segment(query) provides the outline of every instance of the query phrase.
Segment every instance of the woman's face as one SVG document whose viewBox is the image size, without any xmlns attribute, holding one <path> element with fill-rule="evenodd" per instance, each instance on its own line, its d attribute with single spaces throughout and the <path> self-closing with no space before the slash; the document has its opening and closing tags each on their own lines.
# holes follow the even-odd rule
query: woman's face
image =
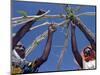
<svg viewBox="0 0 100 75">
<path fill-rule="evenodd" d="M 17 45 L 15 48 L 16 51 L 23 60 L 25 56 L 25 50 L 24 46 L 20 45 Z"/>
<path fill-rule="evenodd" d="M 83 54 L 84 52 L 84 57 L 92 56 L 91 55 L 92 51 L 90 47 L 89 49 L 88 47 L 84 49 Z"/>
</svg>

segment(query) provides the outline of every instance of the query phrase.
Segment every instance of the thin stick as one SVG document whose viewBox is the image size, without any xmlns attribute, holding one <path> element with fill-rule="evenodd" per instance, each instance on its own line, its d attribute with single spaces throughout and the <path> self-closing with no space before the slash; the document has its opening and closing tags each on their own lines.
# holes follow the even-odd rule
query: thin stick
<svg viewBox="0 0 100 75">
<path fill-rule="evenodd" d="M 27 17 L 29 18 L 21 18 L 17 17 L 20 19 L 14 18 L 12 20 L 12 25 L 15 26 L 21 24 L 26 23 L 32 20 L 36 20 L 40 19 L 50 12 L 50 10 L 47 11 L 47 12 L 35 18 L 32 17 L 32 18 Z"/>
<path fill-rule="evenodd" d="M 33 42 L 26 50 L 26 55 L 25 53 L 26 58 L 33 50 L 34 52 L 34 50 L 42 40 L 43 40 L 47 37 L 48 31 L 47 29 L 46 31 L 41 34 L 37 37 L 36 38 Z"/>
<path fill-rule="evenodd" d="M 57 14 L 59 15 L 46 15 L 42 18 L 65 18 L 67 16 L 63 14 L 61 15 Z M 32 16 L 28 16 L 24 19 L 34 18 L 38 18 L 40 16 L 33 15 Z M 12 22 L 14 20 L 18 20 L 23 18 L 23 16 L 19 17 L 16 17 L 12 18 Z"/>
<path fill-rule="evenodd" d="M 66 36 L 63 49 L 62 49 L 58 62 L 57 66 L 57 70 L 60 70 L 60 67 L 63 60 L 63 58 L 68 46 L 68 42 L 69 32 L 69 28 L 67 28 Z"/>
<path fill-rule="evenodd" d="M 37 37 L 36 38 L 33 42 L 26 50 L 26 57 L 33 51 L 34 51 L 36 47 L 37 47 L 40 42 L 46 38 L 48 34 L 48 30 L 45 31 Z M 59 26 L 64 26 L 62 25 L 66 24 L 66 21 L 64 21 L 60 23 L 55 23 L 57 28 Z"/>
<path fill-rule="evenodd" d="M 34 17 L 31 16 L 31 17 L 28 16 L 27 18 L 17 17 L 12 19 L 12 26 L 15 26 L 20 25 L 29 21 L 38 17 L 40 16 Z M 41 18 L 66 18 L 66 16 L 64 15 L 45 15 Z M 15 19 L 18 18 L 20 19 Z"/>
<path fill-rule="evenodd" d="M 95 16 L 97 14 L 94 12 L 83 12 L 85 13 L 81 13 L 75 16 L 78 16 L 76 17 L 83 16 Z"/>
<path fill-rule="evenodd" d="M 31 27 L 30 30 L 33 30 L 42 26 L 49 25 L 51 23 L 47 22 L 45 22 L 41 24 L 36 26 Z"/>
</svg>

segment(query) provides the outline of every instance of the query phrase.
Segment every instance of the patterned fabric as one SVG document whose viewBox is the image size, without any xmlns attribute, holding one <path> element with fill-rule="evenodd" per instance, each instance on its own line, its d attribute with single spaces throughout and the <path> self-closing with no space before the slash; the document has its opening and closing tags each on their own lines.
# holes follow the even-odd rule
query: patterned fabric
<svg viewBox="0 0 100 75">
<path fill-rule="evenodd" d="M 22 73 L 22 69 L 19 67 L 14 67 L 13 65 L 12 69 L 12 73 L 13 75 Z"/>
<path fill-rule="evenodd" d="M 34 68 L 35 64 L 36 63 L 30 62 L 28 64 L 24 65 L 23 69 L 23 73 L 34 73 L 36 70 L 35 66 Z"/>
<path fill-rule="evenodd" d="M 33 73 L 38 71 L 38 68 L 34 68 L 35 66 L 36 65 L 32 62 L 26 61 L 24 57 L 25 57 L 25 49 L 23 45 L 22 44 L 18 44 L 12 52 L 12 64 L 13 62 L 12 67 L 13 67 L 12 70 L 12 74 L 16 74 L 25 73 L 23 74 L 29 73 Z M 19 66 L 17 67 L 14 66 Z M 31 64 L 30 65 L 30 63 L 31 63 Z"/>
<path fill-rule="evenodd" d="M 38 72 L 38 68 L 34 68 L 35 65 L 33 62 L 31 62 L 31 65 L 30 62 L 25 62 L 24 60 L 23 62 L 19 63 L 19 64 L 15 63 L 16 66 L 18 66 L 18 68 L 16 68 L 16 67 L 12 68 L 12 72 L 13 74 L 23 73 L 23 74 L 27 74 L 27 73 L 34 73 L 34 72 Z M 30 64 L 30 65 L 29 64 Z"/>
</svg>

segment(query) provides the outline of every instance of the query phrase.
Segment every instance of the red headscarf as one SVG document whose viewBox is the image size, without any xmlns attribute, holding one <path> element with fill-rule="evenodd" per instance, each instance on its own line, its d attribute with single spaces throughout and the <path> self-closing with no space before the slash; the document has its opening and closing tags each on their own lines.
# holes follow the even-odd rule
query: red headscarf
<svg viewBox="0 0 100 75">
<path fill-rule="evenodd" d="M 86 46 L 88 47 L 84 48 L 84 50 L 88 48 L 92 51 L 91 52 L 90 56 L 86 56 L 85 58 L 83 51 L 82 52 L 82 56 L 83 60 L 87 62 L 90 61 L 94 60 L 96 56 L 95 51 L 90 47 L 92 46 Z"/>
</svg>

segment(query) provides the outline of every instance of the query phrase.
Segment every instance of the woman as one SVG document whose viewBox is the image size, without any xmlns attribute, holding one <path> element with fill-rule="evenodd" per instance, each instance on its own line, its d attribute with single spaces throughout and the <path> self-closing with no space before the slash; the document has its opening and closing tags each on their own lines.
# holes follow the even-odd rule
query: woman
<svg viewBox="0 0 100 75">
<path fill-rule="evenodd" d="M 12 68 L 12 72 L 13 74 L 17 74 L 17 73 L 24 73 L 25 75 L 26 73 L 33 73 L 33 72 L 37 72 L 39 67 L 45 62 L 46 62 L 50 53 L 50 50 L 51 50 L 51 45 L 52 45 L 52 38 L 53 38 L 53 34 L 56 31 L 56 29 L 54 24 L 52 24 L 48 27 L 48 38 L 46 43 L 46 45 L 44 49 L 43 53 L 41 57 L 35 60 L 34 62 L 33 61 L 32 62 L 28 62 L 28 61 L 23 61 L 18 64 L 17 64 L 18 67 L 18 70 L 15 69 L 16 68 L 16 66 Z M 19 49 L 20 52 L 20 49 L 22 49 L 23 48 L 24 50 L 25 48 L 23 48 L 22 46 L 16 46 L 15 49 Z M 21 58 L 23 58 L 24 56 L 23 52 L 19 53 Z M 22 47 L 22 48 L 16 48 L 16 47 Z M 19 67 L 21 70 L 19 70 Z M 15 72 L 18 71 L 18 72 Z M 21 70 L 23 70 L 21 71 Z M 22 54 L 21 53 L 22 53 Z M 16 64 L 15 65 L 16 65 Z M 16 71 L 15 70 L 16 70 Z M 20 71 L 20 72 L 19 72 Z M 14 72 L 14 73 L 13 73 Z"/>
<path fill-rule="evenodd" d="M 73 24 L 73 22 L 71 22 L 71 43 L 72 43 L 72 52 L 73 52 L 74 56 L 81 69 L 95 69 L 95 58 L 96 58 L 95 50 L 92 49 L 95 47 L 95 44 L 92 44 L 91 46 L 88 46 L 84 48 L 84 50 L 82 51 L 82 56 L 81 53 L 79 53 L 78 48 L 77 49 L 76 36 L 75 36 L 75 28 L 77 28 L 75 27 L 75 24 Z M 85 33 L 85 34 L 88 34 L 88 33 Z M 90 42 L 92 42 L 90 41 Z M 86 35 L 85 35 L 86 36 Z M 93 46 L 94 45 L 94 46 Z M 93 47 L 92 46 L 93 46 Z"/>
</svg>

